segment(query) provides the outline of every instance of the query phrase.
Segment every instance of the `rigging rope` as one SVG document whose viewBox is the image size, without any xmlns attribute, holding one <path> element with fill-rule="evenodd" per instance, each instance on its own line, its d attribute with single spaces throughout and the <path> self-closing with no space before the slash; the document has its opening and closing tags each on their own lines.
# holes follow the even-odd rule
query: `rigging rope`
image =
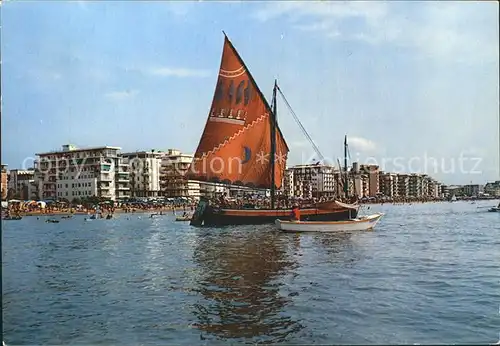
<svg viewBox="0 0 500 346">
<path fill-rule="evenodd" d="M 326 160 L 325 159 L 312 139 L 307 132 L 289 103 L 281 90 L 279 86 L 276 87 L 279 92 L 290 112 L 299 126 L 303 133 L 309 141 L 313 147 L 314 150 L 319 157 L 321 162 Z"/>
</svg>

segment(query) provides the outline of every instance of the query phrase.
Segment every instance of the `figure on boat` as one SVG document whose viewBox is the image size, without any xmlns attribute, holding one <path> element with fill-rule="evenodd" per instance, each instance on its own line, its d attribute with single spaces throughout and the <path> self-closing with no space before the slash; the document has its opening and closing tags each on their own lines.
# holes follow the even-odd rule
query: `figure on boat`
<svg viewBox="0 0 500 346">
<path fill-rule="evenodd" d="M 241 58 L 226 35 L 216 88 L 205 127 L 192 162 L 187 174 L 188 179 L 228 185 L 238 185 L 258 189 L 271 189 L 270 204 L 269 208 L 227 208 L 222 198 L 217 202 L 202 197 L 191 219 L 191 225 L 200 226 L 214 226 L 273 223 L 277 219 L 290 219 L 290 208 L 276 208 L 276 197 L 275 190 L 280 188 L 283 180 L 289 148 L 277 123 L 277 106 L 276 97 L 279 87 L 275 81 L 272 102 L 270 106 Z M 301 216 L 307 220 L 326 221 L 344 220 L 356 217 L 360 206 L 347 204 L 334 200 L 330 200 L 301 206 Z"/>
</svg>

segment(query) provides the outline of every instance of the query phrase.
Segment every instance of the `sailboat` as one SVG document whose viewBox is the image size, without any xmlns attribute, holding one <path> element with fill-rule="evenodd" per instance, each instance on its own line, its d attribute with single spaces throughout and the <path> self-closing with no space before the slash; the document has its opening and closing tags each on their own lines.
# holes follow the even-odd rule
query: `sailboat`
<svg viewBox="0 0 500 346">
<path fill-rule="evenodd" d="M 272 108 L 268 103 L 236 49 L 224 33 L 225 39 L 217 84 L 207 121 L 191 165 L 186 175 L 188 179 L 231 185 L 238 185 L 258 189 L 271 189 L 271 209 L 236 209 L 226 208 L 205 198 L 201 198 L 191 220 L 192 226 L 214 226 L 274 223 L 276 219 L 290 220 L 291 209 L 283 209 L 275 208 L 275 190 L 281 187 L 289 149 L 276 120 L 277 109 L 276 96 L 279 89 L 276 80 L 273 91 Z M 315 221 L 337 221 L 355 218 L 360 206 L 347 204 L 332 200 L 301 207 L 301 219 Z"/>
</svg>

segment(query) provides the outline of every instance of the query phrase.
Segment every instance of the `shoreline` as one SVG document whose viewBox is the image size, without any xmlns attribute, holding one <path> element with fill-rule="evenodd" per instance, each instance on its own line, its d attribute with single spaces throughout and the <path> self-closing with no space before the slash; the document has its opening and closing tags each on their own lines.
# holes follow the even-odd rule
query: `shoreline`
<svg viewBox="0 0 500 346">
<path fill-rule="evenodd" d="M 57 216 L 80 215 L 91 215 L 96 212 L 90 211 L 76 211 L 72 212 L 68 211 L 52 211 L 48 213 L 39 212 L 35 211 L 36 212 L 20 212 L 19 215 L 23 217 L 36 216 L 38 217 L 43 216 Z M 111 214 L 139 214 L 150 213 L 167 212 L 180 211 L 184 212 L 183 206 L 178 208 L 164 208 L 151 210 L 145 209 L 136 209 L 133 213 L 132 211 L 126 212 L 122 209 L 117 209 Z M 106 211 L 102 211 L 102 215 L 106 215 L 110 213 Z M 185 212 L 191 212 L 187 207 Z"/>
<path fill-rule="evenodd" d="M 373 201 L 359 202 L 359 206 L 372 205 L 385 205 L 383 204 L 398 205 L 425 204 L 432 203 L 444 203 L 467 202 L 475 202 L 479 200 L 493 201 L 499 198 L 491 198 L 487 199 L 458 200 L 453 202 L 445 200 L 414 201 L 398 202 L 388 201 L 384 202 L 378 201 Z M 113 214 L 140 214 L 149 213 L 185 211 L 189 213 L 193 212 L 190 207 L 186 208 L 182 207 L 173 208 L 169 207 L 157 209 L 136 209 L 134 212 L 130 211 L 127 212 L 123 209 L 116 208 Z M 43 216 L 57 216 L 80 215 L 91 215 L 95 213 L 92 211 L 76 211 L 72 212 L 68 211 L 54 211 L 47 213 L 36 211 L 34 212 L 20 212 L 19 215 L 23 217 L 36 216 L 38 217 Z M 107 215 L 108 211 L 103 211 L 102 214 Z"/>
</svg>

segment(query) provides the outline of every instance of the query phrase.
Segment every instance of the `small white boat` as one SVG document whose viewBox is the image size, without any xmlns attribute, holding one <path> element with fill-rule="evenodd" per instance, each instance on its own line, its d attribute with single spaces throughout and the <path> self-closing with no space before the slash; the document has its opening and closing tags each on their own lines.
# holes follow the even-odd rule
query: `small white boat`
<svg viewBox="0 0 500 346">
<path fill-rule="evenodd" d="M 340 232 L 361 231 L 373 229 L 377 223 L 384 214 L 382 212 L 370 215 L 361 217 L 354 219 L 343 221 L 286 221 L 277 219 L 275 222 L 276 226 L 281 230 L 287 232 Z"/>
<path fill-rule="evenodd" d="M 190 221 L 192 217 L 191 215 L 186 215 L 188 216 L 178 216 L 176 217 L 176 221 Z"/>
</svg>

